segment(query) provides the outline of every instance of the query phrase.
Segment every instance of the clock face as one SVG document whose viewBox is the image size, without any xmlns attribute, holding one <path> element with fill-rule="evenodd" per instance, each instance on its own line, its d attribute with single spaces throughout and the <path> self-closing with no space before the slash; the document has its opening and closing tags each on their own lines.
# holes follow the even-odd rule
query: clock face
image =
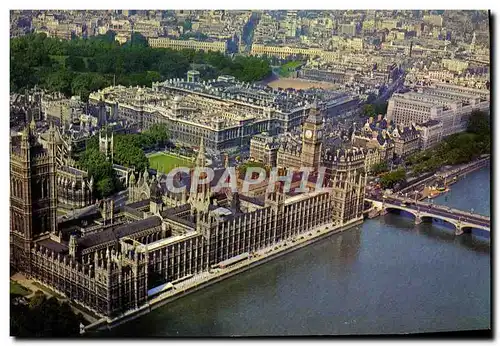
<svg viewBox="0 0 500 346">
<path fill-rule="evenodd" d="M 313 134 L 311 130 L 306 130 L 305 135 L 306 138 L 308 139 L 312 138 Z"/>
</svg>

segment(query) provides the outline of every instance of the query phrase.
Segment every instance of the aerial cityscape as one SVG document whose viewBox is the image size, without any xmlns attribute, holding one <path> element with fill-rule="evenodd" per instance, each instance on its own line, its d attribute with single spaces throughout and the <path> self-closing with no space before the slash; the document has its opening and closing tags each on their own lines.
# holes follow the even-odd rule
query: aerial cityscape
<svg viewBox="0 0 500 346">
<path fill-rule="evenodd" d="M 10 336 L 18 338 L 52 337 L 56 338 L 367 335 L 458 333 L 491 337 L 491 229 L 490 12 L 480 10 L 10 10 Z"/>
</svg>

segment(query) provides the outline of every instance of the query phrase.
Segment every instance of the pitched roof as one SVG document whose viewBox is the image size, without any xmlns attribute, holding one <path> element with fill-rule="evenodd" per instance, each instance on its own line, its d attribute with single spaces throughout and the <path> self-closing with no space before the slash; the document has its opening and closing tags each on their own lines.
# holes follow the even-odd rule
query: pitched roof
<svg viewBox="0 0 500 346">
<path fill-rule="evenodd" d="M 92 234 L 83 237 L 78 239 L 78 245 L 84 248 L 89 248 L 101 244 L 109 242 L 118 241 L 119 239 L 139 232 L 145 230 L 160 226 L 162 222 L 161 218 L 157 216 L 153 216 L 146 219 L 140 220 L 127 224 L 114 227 L 110 227 Z"/>
<path fill-rule="evenodd" d="M 60 253 L 67 252 L 68 248 L 65 244 L 57 242 L 51 239 L 45 239 L 38 242 L 37 243 L 37 244 L 55 252 L 56 253 Z"/>
</svg>

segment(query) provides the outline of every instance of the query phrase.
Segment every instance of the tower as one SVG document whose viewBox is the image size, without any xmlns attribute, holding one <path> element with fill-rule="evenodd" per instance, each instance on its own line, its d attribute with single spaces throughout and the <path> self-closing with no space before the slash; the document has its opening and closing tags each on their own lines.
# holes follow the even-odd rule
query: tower
<svg viewBox="0 0 500 346">
<path fill-rule="evenodd" d="M 343 224 L 352 220 L 363 218 L 364 198 L 366 181 L 367 177 L 364 166 L 365 154 L 361 149 L 355 148 L 345 150 L 341 149 L 333 153 L 328 152 L 325 157 L 326 164 L 331 165 L 330 180 L 329 184 L 331 188 L 332 214 L 333 221 L 339 224 Z"/>
<path fill-rule="evenodd" d="M 75 258 L 77 250 L 77 244 L 76 235 L 72 234 L 70 235 L 69 246 L 69 255 L 74 258 Z"/>
<path fill-rule="evenodd" d="M 207 174 L 203 170 L 206 166 L 206 161 L 204 141 L 202 137 L 200 142 L 200 146 L 198 154 L 195 163 L 195 168 L 191 172 L 191 184 L 196 184 L 196 186 L 191 186 L 191 189 L 189 198 L 189 202 L 192 208 L 192 212 L 197 211 L 208 211 L 208 207 L 210 204 L 210 181 L 203 184 L 198 184 L 198 180 L 199 181 L 206 178 Z"/>
<path fill-rule="evenodd" d="M 98 126 L 103 127 L 101 126 L 106 126 L 108 122 L 107 119 L 107 112 L 106 107 L 103 96 L 102 95 L 98 103 Z"/>
<path fill-rule="evenodd" d="M 476 34 L 474 31 L 473 34 L 472 40 L 470 46 L 470 51 L 473 52 L 474 52 L 475 48 L 476 38 Z"/>
<path fill-rule="evenodd" d="M 30 269 L 30 250 L 35 240 L 48 234 L 57 232 L 57 204 L 56 181 L 56 145 L 55 130 L 51 123 L 48 134 L 47 146 L 45 149 L 37 140 L 28 125 L 19 136 L 11 137 L 10 150 L 11 154 L 10 163 L 10 229 L 11 263 L 20 270 L 29 273 Z"/>
<path fill-rule="evenodd" d="M 108 137 L 108 133 L 107 128 L 103 131 L 105 131 L 105 135 L 103 138 L 102 133 L 102 131 L 99 132 L 99 151 L 105 154 L 107 159 L 107 160 L 111 160 L 111 163 L 113 163 L 114 141 L 114 136 L 112 131 L 111 136 L 112 137 Z"/>
<path fill-rule="evenodd" d="M 196 160 L 196 167 L 205 167 L 206 161 L 206 154 L 205 150 L 204 139 L 202 138 L 201 137 L 199 151 Z"/>
<path fill-rule="evenodd" d="M 150 190 L 150 212 L 154 214 L 155 215 L 159 214 L 163 209 L 163 202 L 161 189 L 159 185 L 159 182 L 154 178 L 152 179 Z"/>
<path fill-rule="evenodd" d="M 265 200 L 265 206 L 270 208 L 270 209 L 273 214 L 273 224 L 271 228 L 273 233 L 270 239 L 274 239 L 278 242 L 284 238 L 284 231 L 287 220 L 285 214 L 285 197 L 281 189 L 281 182 L 276 182 L 274 186 L 272 191 L 266 191 Z"/>
<path fill-rule="evenodd" d="M 303 167 L 312 167 L 315 169 L 319 168 L 323 128 L 323 117 L 316 103 L 315 102 L 309 112 L 309 114 L 305 121 L 303 126 L 301 159 Z"/>
</svg>

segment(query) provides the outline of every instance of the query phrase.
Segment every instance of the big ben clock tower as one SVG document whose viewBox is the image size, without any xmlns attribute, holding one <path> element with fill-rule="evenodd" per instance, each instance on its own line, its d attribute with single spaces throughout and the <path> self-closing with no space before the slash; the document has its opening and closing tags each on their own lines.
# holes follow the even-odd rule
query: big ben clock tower
<svg viewBox="0 0 500 346">
<path fill-rule="evenodd" d="M 308 116 L 303 125 L 303 130 L 302 147 L 301 158 L 303 167 L 312 167 L 316 170 L 319 166 L 323 128 L 323 117 L 316 103 L 315 103 L 310 110 Z"/>
</svg>

